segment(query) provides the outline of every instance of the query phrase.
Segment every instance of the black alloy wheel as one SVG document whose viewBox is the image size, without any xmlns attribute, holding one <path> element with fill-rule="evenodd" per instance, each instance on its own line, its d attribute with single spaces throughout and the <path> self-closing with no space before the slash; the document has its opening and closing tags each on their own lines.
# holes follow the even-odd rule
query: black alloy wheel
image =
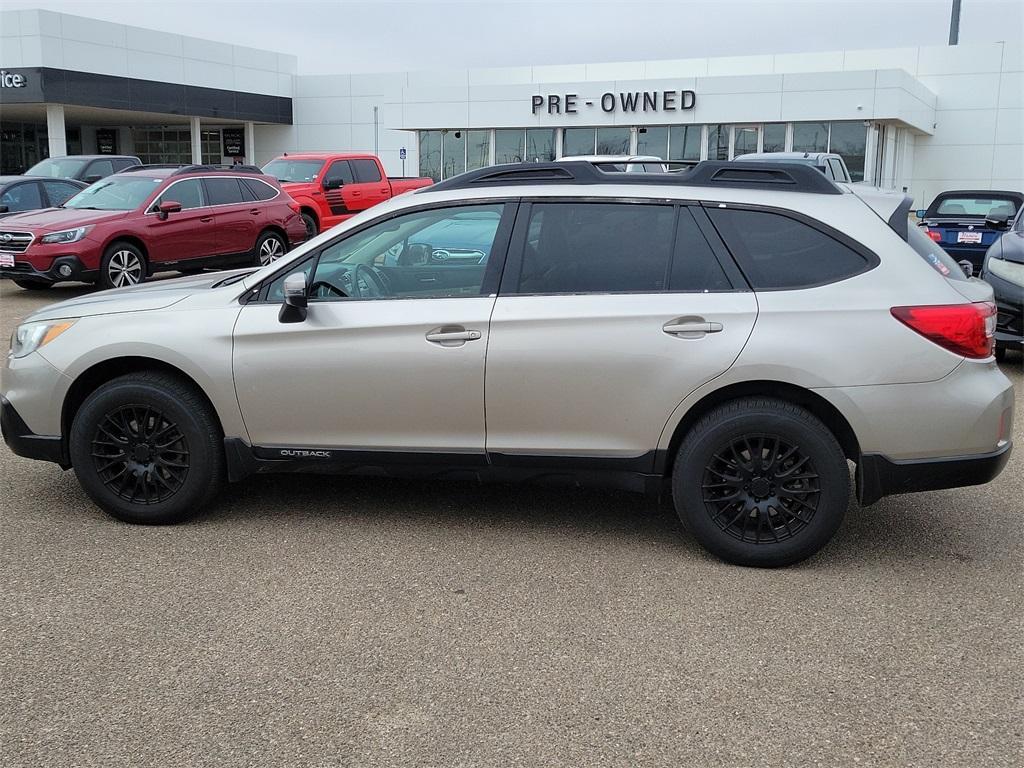
<svg viewBox="0 0 1024 768">
<path fill-rule="evenodd" d="M 189 473 L 190 457 L 187 440 L 178 424 L 161 411 L 146 404 L 131 404 L 118 407 L 107 413 L 97 425 L 92 442 L 92 455 L 95 469 L 101 481 L 113 493 L 131 503 L 152 504 L 166 501 L 181 489 Z"/>
</svg>

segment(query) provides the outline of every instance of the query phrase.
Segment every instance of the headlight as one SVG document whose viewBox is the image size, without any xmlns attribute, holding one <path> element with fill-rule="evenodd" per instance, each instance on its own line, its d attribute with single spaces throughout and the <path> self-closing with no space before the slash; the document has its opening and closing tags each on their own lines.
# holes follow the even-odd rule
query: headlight
<svg viewBox="0 0 1024 768">
<path fill-rule="evenodd" d="M 1024 263 L 1013 262 L 996 258 L 990 258 L 985 266 L 986 271 L 1019 286 L 1024 286 Z"/>
<path fill-rule="evenodd" d="M 77 318 L 59 320 L 28 323 L 18 326 L 12 335 L 11 342 L 10 355 L 15 358 L 22 358 L 52 341 L 71 327 L 77 320 Z"/>
<path fill-rule="evenodd" d="M 76 228 L 44 235 L 39 242 L 43 243 L 73 243 L 82 240 L 91 228 L 91 226 L 84 226 Z"/>
</svg>

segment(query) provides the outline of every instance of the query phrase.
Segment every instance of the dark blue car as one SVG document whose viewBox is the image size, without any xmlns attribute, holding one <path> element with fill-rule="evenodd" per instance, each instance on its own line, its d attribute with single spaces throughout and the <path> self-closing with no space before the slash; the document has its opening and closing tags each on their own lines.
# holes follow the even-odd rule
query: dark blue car
<svg viewBox="0 0 1024 768">
<path fill-rule="evenodd" d="M 1002 359 L 1008 349 L 1024 350 L 1024 211 L 1019 211 L 1009 231 L 1005 232 L 988 250 L 981 277 L 993 287 L 997 308 L 995 337 L 997 358 Z"/>
<path fill-rule="evenodd" d="M 986 250 L 1003 235 L 1024 205 L 1024 196 L 1021 192 L 982 190 L 955 190 L 941 193 L 932 202 L 927 210 L 917 212 L 918 217 L 923 219 L 921 226 L 926 227 L 928 236 L 958 261 L 970 261 L 975 276 L 981 271 Z"/>
</svg>

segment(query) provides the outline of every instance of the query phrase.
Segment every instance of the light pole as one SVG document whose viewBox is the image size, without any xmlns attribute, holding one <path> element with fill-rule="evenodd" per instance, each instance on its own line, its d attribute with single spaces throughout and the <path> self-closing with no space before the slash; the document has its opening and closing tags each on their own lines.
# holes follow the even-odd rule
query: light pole
<svg viewBox="0 0 1024 768">
<path fill-rule="evenodd" d="M 949 45 L 958 45 L 959 29 L 961 10 L 961 0 L 952 0 L 952 4 L 949 35 Z"/>
</svg>

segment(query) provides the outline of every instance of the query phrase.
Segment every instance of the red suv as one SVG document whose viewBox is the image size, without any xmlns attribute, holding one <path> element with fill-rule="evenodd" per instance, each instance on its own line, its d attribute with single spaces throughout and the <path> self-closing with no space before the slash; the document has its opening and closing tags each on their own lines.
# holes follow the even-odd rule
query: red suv
<svg viewBox="0 0 1024 768">
<path fill-rule="evenodd" d="M 272 177 L 261 174 L 257 168 L 223 169 L 213 166 L 136 166 L 94 183 L 58 207 L 13 215 L 0 220 L 0 277 L 10 279 L 24 289 L 40 289 L 65 280 L 94 282 L 105 288 L 122 287 L 141 282 L 155 272 L 173 270 L 189 273 L 208 267 L 267 264 L 307 238 L 299 207 Z"/>
</svg>

